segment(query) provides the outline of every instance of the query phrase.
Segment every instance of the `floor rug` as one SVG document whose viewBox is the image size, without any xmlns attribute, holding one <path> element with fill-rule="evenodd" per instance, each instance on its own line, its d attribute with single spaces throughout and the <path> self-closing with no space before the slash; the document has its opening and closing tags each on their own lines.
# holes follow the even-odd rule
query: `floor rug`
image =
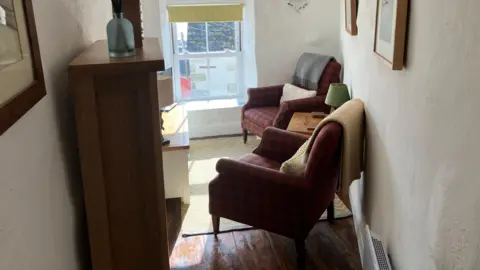
<svg viewBox="0 0 480 270">
<path fill-rule="evenodd" d="M 260 141 L 254 137 L 249 137 L 247 144 L 244 144 L 241 137 L 228 137 L 226 138 L 220 138 L 191 141 L 190 150 L 189 170 L 190 188 L 190 205 L 186 205 L 182 207 L 182 216 L 184 216 L 181 231 L 183 237 L 205 234 L 211 234 L 213 231 L 211 217 L 208 212 L 208 183 L 216 176 L 215 165 L 220 158 L 235 158 L 252 152 L 255 147 L 257 147 Z M 247 225 L 223 218 L 220 218 L 220 232 L 228 232 L 238 230 L 248 230 L 253 228 Z M 338 219 L 352 216 L 350 212 L 340 199 L 335 198 L 335 217 Z M 326 220 L 326 213 L 324 213 L 319 220 Z"/>
</svg>

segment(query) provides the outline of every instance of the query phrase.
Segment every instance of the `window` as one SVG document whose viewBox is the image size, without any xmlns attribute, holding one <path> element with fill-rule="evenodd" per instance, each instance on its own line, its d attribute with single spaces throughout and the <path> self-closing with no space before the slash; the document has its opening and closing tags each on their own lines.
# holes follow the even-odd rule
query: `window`
<svg viewBox="0 0 480 270">
<path fill-rule="evenodd" d="M 240 29 L 241 25 L 239 21 L 233 21 L 231 22 L 178 22 L 172 23 L 172 28 L 174 55 L 174 77 L 176 97 L 177 100 L 210 100 L 215 99 L 238 98 L 242 98 L 242 52 L 241 54 Z"/>
</svg>

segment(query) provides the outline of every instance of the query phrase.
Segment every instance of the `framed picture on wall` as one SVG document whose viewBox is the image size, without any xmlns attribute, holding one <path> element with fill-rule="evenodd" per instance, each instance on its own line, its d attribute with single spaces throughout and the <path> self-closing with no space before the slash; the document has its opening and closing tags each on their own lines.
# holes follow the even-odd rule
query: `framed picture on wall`
<svg viewBox="0 0 480 270">
<path fill-rule="evenodd" d="M 408 0 L 377 0 L 376 24 L 375 33 L 374 52 L 387 62 L 393 70 L 402 70 L 404 66 L 405 42 L 406 38 L 407 24 Z"/>
<path fill-rule="evenodd" d="M 358 30 L 356 20 L 357 22 L 357 12 L 358 4 L 357 0 L 345 0 L 345 28 L 348 33 L 353 36 L 357 35 Z"/>
<path fill-rule="evenodd" d="M 46 95 L 45 85 L 34 18 L 32 0 L 0 0 L 0 135 L 2 134 L 17 121 L 41 99 Z"/>
</svg>

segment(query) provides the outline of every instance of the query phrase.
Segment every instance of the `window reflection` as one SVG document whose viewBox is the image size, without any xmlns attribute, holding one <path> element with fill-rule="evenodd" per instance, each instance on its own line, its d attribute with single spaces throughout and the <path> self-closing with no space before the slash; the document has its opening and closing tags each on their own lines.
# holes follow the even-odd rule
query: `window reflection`
<svg viewBox="0 0 480 270">
<path fill-rule="evenodd" d="M 0 0 L 0 70 L 10 65 L 22 60 L 21 46 L 18 32 L 13 0 Z"/>
</svg>

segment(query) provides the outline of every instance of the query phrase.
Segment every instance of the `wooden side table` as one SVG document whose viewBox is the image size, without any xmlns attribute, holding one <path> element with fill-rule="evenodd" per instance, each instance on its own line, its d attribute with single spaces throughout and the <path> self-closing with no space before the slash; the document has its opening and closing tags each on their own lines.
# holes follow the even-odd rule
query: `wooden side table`
<svg viewBox="0 0 480 270">
<path fill-rule="evenodd" d="M 315 117 L 315 119 L 310 112 L 295 112 L 291 120 L 287 129 L 287 130 L 293 132 L 309 136 L 313 134 L 313 132 L 316 127 L 325 117 L 321 117 L 319 118 Z"/>
</svg>

